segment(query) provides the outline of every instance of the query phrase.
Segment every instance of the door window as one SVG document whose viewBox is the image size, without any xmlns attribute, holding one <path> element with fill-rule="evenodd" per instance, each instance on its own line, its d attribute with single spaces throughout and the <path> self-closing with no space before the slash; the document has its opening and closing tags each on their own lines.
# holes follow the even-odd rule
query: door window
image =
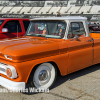
<svg viewBox="0 0 100 100">
<path fill-rule="evenodd" d="M 2 25 L 5 20 L 0 20 L 0 27 Z"/>
<path fill-rule="evenodd" d="M 9 21 L 5 24 L 3 28 L 7 28 L 10 34 L 11 33 L 16 32 L 16 33 L 18 32 L 22 32 L 20 24 L 18 20 L 14 21 Z"/>
<path fill-rule="evenodd" d="M 83 23 L 81 22 L 72 22 L 70 25 L 68 35 L 69 40 L 70 38 L 74 38 L 77 34 L 78 37 L 84 37 L 86 35 Z"/>
</svg>

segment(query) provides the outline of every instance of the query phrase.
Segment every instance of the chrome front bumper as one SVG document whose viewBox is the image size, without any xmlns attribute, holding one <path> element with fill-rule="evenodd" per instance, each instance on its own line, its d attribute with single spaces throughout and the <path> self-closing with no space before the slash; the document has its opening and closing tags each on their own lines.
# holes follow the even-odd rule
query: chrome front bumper
<svg viewBox="0 0 100 100">
<path fill-rule="evenodd" d="M 7 79 L 0 76 L 0 85 L 10 90 L 18 90 L 25 89 L 25 82 L 15 82 Z"/>
</svg>

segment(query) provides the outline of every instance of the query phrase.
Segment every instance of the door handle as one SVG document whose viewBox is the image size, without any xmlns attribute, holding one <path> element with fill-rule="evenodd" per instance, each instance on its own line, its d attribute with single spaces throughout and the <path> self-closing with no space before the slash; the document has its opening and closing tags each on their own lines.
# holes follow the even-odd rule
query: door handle
<svg viewBox="0 0 100 100">
<path fill-rule="evenodd" d="M 86 41 L 89 42 L 94 41 L 94 39 L 92 38 L 89 40 Z"/>
<path fill-rule="evenodd" d="M 87 42 L 91 42 L 93 40 L 91 39 L 92 40 L 87 40 Z"/>
</svg>

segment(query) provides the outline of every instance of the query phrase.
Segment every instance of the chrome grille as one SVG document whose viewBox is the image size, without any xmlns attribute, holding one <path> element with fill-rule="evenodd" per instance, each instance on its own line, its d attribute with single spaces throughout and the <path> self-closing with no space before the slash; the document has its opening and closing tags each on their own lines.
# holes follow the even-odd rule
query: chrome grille
<svg viewBox="0 0 100 100">
<path fill-rule="evenodd" d="M 0 64 L 7 65 L 7 64 L 0 62 Z"/>
<path fill-rule="evenodd" d="M 6 75 L 6 70 L 8 65 L 4 63 L 0 62 L 0 73 Z"/>
<path fill-rule="evenodd" d="M 6 72 L 7 71 L 3 68 L 0 68 L 0 71 Z"/>
</svg>

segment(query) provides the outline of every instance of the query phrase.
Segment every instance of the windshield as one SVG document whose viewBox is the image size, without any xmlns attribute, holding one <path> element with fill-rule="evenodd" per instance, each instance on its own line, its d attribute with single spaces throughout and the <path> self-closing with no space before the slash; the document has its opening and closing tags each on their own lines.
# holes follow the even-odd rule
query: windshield
<svg viewBox="0 0 100 100">
<path fill-rule="evenodd" d="M 0 27 L 4 21 L 5 20 L 0 20 Z"/>
<path fill-rule="evenodd" d="M 44 20 L 40 21 L 34 21 L 30 22 L 30 24 L 26 33 L 26 36 L 36 36 L 40 37 L 53 38 L 63 38 L 65 33 L 66 27 L 66 22 L 62 21 L 58 21 L 57 19 L 57 21 L 51 20 Z"/>
</svg>

